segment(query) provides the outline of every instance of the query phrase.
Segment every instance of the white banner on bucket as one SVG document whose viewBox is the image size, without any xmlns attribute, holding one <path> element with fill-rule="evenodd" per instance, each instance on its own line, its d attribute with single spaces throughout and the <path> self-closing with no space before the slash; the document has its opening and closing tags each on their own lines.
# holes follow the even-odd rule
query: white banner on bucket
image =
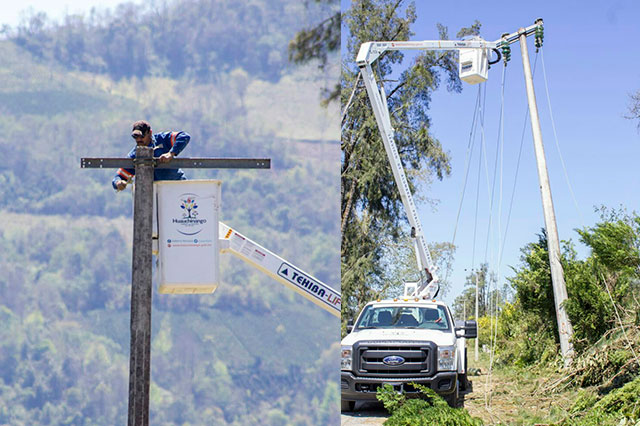
<svg viewBox="0 0 640 426">
<path fill-rule="evenodd" d="M 178 294 L 211 293 L 216 289 L 219 279 L 218 225 L 221 195 L 221 182 L 216 180 L 188 180 L 186 181 L 158 181 L 154 183 L 157 200 L 157 214 L 160 282 L 159 292 Z"/>
</svg>

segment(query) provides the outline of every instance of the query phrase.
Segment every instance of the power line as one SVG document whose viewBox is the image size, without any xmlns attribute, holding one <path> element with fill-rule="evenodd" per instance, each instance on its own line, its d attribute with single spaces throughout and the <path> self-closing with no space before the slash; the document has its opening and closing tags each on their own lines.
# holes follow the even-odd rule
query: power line
<svg viewBox="0 0 640 426">
<path fill-rule="evenodd" d="M 454 231 L 451 243 L 453 245 L 455 242 L 460 215 L 461 212 L 469 174 L 471 157 L 474 144 L 474 140 L 476 120 L 478 113 L 479 104 L 481 95 L 479 85 L 474 109 L 474 113 L 472 121 L 471 128 L 469 134 L 469 139 L 466 153 L 465 164 L 465 176 L 458 210 L 454 227 Z"/>
<path fill-rule="evenodd" d="M 528 104 L 526 109 L 521 137 L 520 145 L 516 167 L 509 208 L 507 219 L 505 227 L 505 233 L 500 251 L 501 255 L 500 255 L 498 264 L 501 265 L 502 260 L 502 256 L 504 253 L 504 245 L 505 247 L 509 227 L 513 204 L 515 196 L 516 188 L 517 181 L 523 148 L 529 113 L 529 109 Z M 538 55 L 536 55 L 534 61 L 533 70 L 532 72 L 535 77 L 535 73 L 537 66 L 537 61 Z"/>
<path fill-rule="evenodd" d="M 361 78 L 361 74 L 360 71 L 357 75 L 356 80 L 354 84 L 352 92 L 346 105 L 341 115 L 341 122 L 343 126 L 349 108 L 357 89 L 359 80 Z"/>
<path fill-rule="evenodd" d="M 491 198 L 491 206 L 493 203 L 493 197 L 495 189 L 495 182 L 497 174 L 498 162 L 498 158 L 500 158 L 500 193 L 498 209 L 498 244 L 500 243 L 501 221 L 500 222 L 502 199 L 503 151 L 504 133 L 504 92 L 505 86 L 506 66 L 504 66 L 502 75 L 501 88 L 500 114 L 496 156 L 496 160 L 494 166 L 494 177 Z M 491 398 L 492 371 L 497 335 L 498 319 L 497 294 L 493 302 L 491 295 L 491 280 L 489 280 L 488 285 L 490 307 L 494 306 L 490 313 L 490 346 L 491 344 L 490 354 L 489 369 L 487 377 L 488 389 L 485 399 L 485 405 L 490 408 Z M 487 275 L 489 275 L 489 269 L 487 266 L 487 271 L 485 277 L 485 286 L 487 286 Z M 487 236 L 487 248 L 489 243 L 490 234 L 488 229 Z M 490 218 L 493 212 L 491 207 L 490 212 Z M 496 281 L 496 288 L 494 293 L 497 293 L 497 285 Z M 495 333 L 494 330 L 494 316 L 495 318 Z M 485 249 L 485 263 L 487 254 Z"/>
<path fill-rule="evenodd" d="M 573 190 L 572 186 L 570 182 L 565 163 L 563 158 L 558 140 L 554 117 L 553 116 L 549 93 L 548 87 L 548 83 L 546 73 L 546 69 L 545 65 L 544 60 L 543 50 L 541 48 L 540 53 L 541 58 L 547 101 L 554 137 L 555 144 L 557 149 L 563 170 L 565 178 L 573 200 L 575 206 L 583 226 L 585 222 L 580 209 Z"/>
</svg>

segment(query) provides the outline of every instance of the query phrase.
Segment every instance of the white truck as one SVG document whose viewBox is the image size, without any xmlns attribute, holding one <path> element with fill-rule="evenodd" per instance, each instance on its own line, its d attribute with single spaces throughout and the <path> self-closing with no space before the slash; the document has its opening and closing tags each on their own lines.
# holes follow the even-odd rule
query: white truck
<svg viewBox="0 0 640 426">
<path fill-rule="evenodd" d="M 363 43 L 356 58 L 378 126 L 385 149 L 410 225 L 420 277 L 418 282 L 405 284 L 404 297 L 397 299 L 371 302 L 364 307 L 353 326 L 352 320 L 348 326 L 349 334 L 341 341 L 341 411 L 353 411 L 356 401 L 375 400 L 377 389 L 386 383 L 407 394 L 418 393 L 411 383 L 427 385 L 443 397 L 452 406 L 457 407 L 463 404 L 465 394 L 473 390 L 467 376 L 466 338 L 477 338 L 477 325 L 475 321 L 466 321 L 456 325 L 447 304 L 435 299 L 439 290 L 438 277 L 422 228 L 396 145 L 384 85 L 377 82 L 372 65 L 384 52 L 398 50 L 456 50 L 460 52 L 459 74 L 461 79 L 471 84 L 487 81 L 489 65 L 498 62 L 502 53 L 506 64 L 510 56 L 510 44 L 516 41 L 521 34 L 536 34 L 536 46 L 541 43 L 543 22 L 539 18 L 535 24 L 512 34 L 505 34 L 497 41 L 486 41 L 478 37 L 468 40 L 409 41 L 379 41 Z M 489 63 L 490 50 L 499 55 L 496 61 Z"/>
<path fill-rule="evenodd" d="M 365 306 L 354 325 L 348 325 L 349 334 L 341 341 L 341 411 L 353 411 L 356 401 L 375 401 L 378 388 L 384 384 L 390 384 L 397 390 L 410 396 L 418 393 L 411 383 L 428 386 L 439 394 L 453 407 L 461 407 L 464 402 L 464 395 L 472 391 L 471 383 L 467 378 L 467 361 L 465 339 L 477 337 L 477 325 L 475 321 L 466 321 L 462 324 L 455 324 L 450 311 L 446 304 L 440 301 L 410 297 L 406 297 L 370 302 Z"/>
</svg>

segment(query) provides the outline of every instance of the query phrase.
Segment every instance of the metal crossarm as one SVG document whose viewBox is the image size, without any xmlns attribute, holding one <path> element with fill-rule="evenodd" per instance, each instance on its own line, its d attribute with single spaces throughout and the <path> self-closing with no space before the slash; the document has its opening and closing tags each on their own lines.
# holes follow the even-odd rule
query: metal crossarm
<svg viewBox="0 0 640 426">
<path fill-rule="evenodd" d="M 167 163 L 159 163 L 154 158 L 154 167 L 160 169 L 193 168 L 235 169 L 270 169 L 271 163 L 271 159 L 267 158 L 176 158 Z M 81 168 L 134 168 L 134 159 L 128 158 L 81 158 Z"/>
</svg>

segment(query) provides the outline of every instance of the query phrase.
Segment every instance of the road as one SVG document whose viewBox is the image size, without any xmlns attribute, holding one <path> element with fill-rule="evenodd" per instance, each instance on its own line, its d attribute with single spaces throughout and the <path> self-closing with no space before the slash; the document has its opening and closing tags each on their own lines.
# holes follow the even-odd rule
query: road
<svg viewBox="0 0 640 426">
<path fill-rule="evenodd" d="M 356 426 L 367 425 L 365 426 L 382 425 L 386 421 L 389 416 L 388 412 L 383 407 L 382 403 L 372 402 L 358 402 L 356 404 L 354 412 L 342 413 L 341 418 L 341 426 Z"/>
</svg>

